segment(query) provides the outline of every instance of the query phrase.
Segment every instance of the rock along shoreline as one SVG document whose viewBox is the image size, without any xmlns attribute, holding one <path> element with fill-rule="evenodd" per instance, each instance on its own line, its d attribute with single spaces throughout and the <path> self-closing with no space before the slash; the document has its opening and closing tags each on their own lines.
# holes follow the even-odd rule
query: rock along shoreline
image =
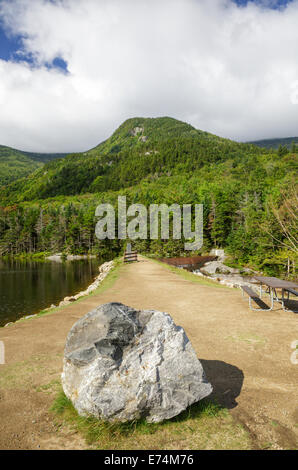
<svg viewBox="0 0 298 470">
<path fill-rule="evenodd" d="M 72 296 L 68 296 L 63 299 L 57 306 L 53 304 L 50 307 L 43 310 L 44 312 L 52 310 L 61 307 L 66 306 L 76 301 L 81 298 L 89 295 L 97 289 L 113 267 L 114 267 L 114 260 L 106 262 L 99 266 L 99 274 L 94 280 L 87 288 L 87 289 L 76 294 Z M 7 327 L 16 323 L 21 320 L 28 319 L 35 317 L 39 315 L 39 313 L 32 315 L 27 315 L 16 321 L 7 323 L 4 327 Z"/>
</svg>

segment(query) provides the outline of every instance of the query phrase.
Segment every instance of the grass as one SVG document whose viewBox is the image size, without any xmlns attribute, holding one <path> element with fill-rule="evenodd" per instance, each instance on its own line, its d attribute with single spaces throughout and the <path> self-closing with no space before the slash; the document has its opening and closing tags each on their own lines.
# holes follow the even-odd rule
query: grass
<svg viewBox="0 0 298 470">
<path fill-rule="evenodd" d="M 56 367 L 55 365 L 57 361 L 61 362 L 63 355 L 61 354 L 42 354 L 31 356 L 29 359 L 11 364 L 7 364 L 1 371 L 0 378 L 0 388 L 4 390 L 9 390 L 20 389 L 18 390 L 34 389 L 39 392 L 44 391 L 49 391 L 53 388 L 57 388 L 60 383 L 60 373 L 56 371 Z M 47 371 L 47 374 L 53 377 L 52 381 L 47 384 L 39 384 L 44 380 L 45 370 Z"/>
<path fill-rule="evenodd" d="M 2 255 L 2 259 L 7 260 L 18 260 L 23 261 L 30 260 L 35 261 L 33 260 L 40 261 L 46 261 L 46 257 L 51 255 L 51 253 L 49 252 L 26 253 L 25 253 L 21 253 L 13 255 Z"/>
<path fill-rule="evenodd" d="M 91 417 L 85 417 L 79 416 L 72 403 L 65 395 L 63 391 L 60 391 L 50 410 L 60 422 L 60 426 L 68 425 L 82 436 L 90 448 L 101 449 L 125 450 L 142 449 L 232 449 L 251 449 L 250 437 L 240 424 L 235 423 L 228 410 L 215 403 L 205 399 L 193 405 L 176 417 L 161 423 L 147 423 L 144 419 L 126 423 L 110 423 Z"/>
<path fill-rule="evenodd" d="M 213 281 L 203 278 L 192 273 L 184 269 L 178 268 L 174 266 L 169 265 L 156 259 L 150 257 L 150 258 L 145 255 L 142 254 L 143 257 L 150 260 L 155 262 L 172 272 L 178 275 L 186 280 L 206 286 L 225 289 L 229 289 L 230 291 L 230 288 L 224 285 L 220 284 L 215 280 Z"/>
<path fill-rule="evenodd" d="M 36 391 L 39 392 L 43 392 L 47 394 L 50 394 L 55 390 L 60 388 L 60 382 L 58 379 L 54 379 L 48 383 L 36 387 Z"/>
<path fill-rule="evenodd" d="M 267 340 L 266 339 L 261 337 L 254 333 L 242 332 L 241 333 L 234 335 L 229 336 L 224 339 L 230 340 L 234 342 L 244 342 L 254 346 L 264 346 Z"/>
<path fill-rule="evenodd" d="M 113 260 L 114 262 L 113 268 L 110 270 L 108 274 L 100 284 L 98 288 L 92 293 L 89 295 L 92 296 L 97 295 L 102 293 L 113 286 L 115 282 L 118 278 L 120 274 L 125 268 L 122 257 L 118 257 Z M 82 298 L 77 301 L 81 301 L 87 297 L 82 297 Z"/>
</svg>

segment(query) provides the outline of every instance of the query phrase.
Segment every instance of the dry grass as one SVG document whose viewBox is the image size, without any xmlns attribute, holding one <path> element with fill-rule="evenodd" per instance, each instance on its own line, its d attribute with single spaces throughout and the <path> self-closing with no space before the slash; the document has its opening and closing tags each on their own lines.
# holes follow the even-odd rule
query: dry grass
<svg viewBox="0 0 298 470">
<path fill-rule="evenodd" d="M 38 355 L 34 355 L 29 359 L 12 364 L 6 366 L 4 370 L 1 370 L 0 381 L 0 389 L 7 390 L 21 389 L 24 390 L 30 388 L 39 391 L 43 390 L 43 387 L 49 384 L 45 384 L 37 385 L 36 380 L 36 376 L 41 381 L 43 376 L 57 376 L 57 372 L 54 365 L 58 359 L 61 360 L 63 356 L 60 354 L 48 355 L 50 354 L 42 354 Z"/>
</svg>

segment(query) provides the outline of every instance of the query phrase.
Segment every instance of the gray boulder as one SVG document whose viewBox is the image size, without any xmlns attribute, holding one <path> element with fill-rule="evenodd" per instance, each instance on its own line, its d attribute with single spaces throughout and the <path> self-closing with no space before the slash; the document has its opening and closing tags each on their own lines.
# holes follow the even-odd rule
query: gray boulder
<svg viewBox="0 0 298 470">
<path fill-rule="evenodd" d="M 203 274 L 208 275 L 217 274 L 215 273 L 222 274 L 237 274 L 239 273 L 239 269 L 235 268 L 230 268 L 230 267 L 223 264 L 222 262 L 218 261 L 212 261 L 204 264 L 204 265 L 200 270 Z"/>
<path fill-rule="evenodd" d="M 145 417 L 148 422 L 159 422 L 176 416 L 189 406 L 212 393 L 212 387 L 207 380 L 201 364 L 192 346 L 183 329 L 175 324 L 168 314 L 152 310 L 138 311 L 119 303 L 109 303 L 100 306 L 87 314 L 73 325 L 68 335 L 65 349 L 62 381 L 64 392 L 71 400 L 80 415 L 87 416 L 91 415 L 109 421 L 128 421 Z"/>
</svg>

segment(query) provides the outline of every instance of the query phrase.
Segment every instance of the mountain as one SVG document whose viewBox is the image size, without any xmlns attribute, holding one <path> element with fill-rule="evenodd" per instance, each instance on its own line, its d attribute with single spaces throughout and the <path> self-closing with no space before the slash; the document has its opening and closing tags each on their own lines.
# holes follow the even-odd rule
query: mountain
<svg viewBox="0 0 298 470">
<path fill-rule="evenodd" d="M 256 141 L 252 141 L 248 143 L 264 148 L 271 149 L 277 149 L 281 146 L 285 146 L 289 149 L 291 149 L 293 143 L 297 144 L 298 146 L 298 137 L 290 137 L 286 138 L 282 138 L 266 139 Z"/>
<path fill-rule="evenodd" d="M 0 146 L 0 187 L 6 185 L 19 178 L 27 176 L 39 168 L 45 163 L 53 159 L 64 157 L 67 154 L 45 154 L 25 152 L 21 151 L 5 146 Z"/>
<path fill-rule="evenodd" d="M 95 208 L 102 202 L 109 203 L 117 210 L 118 195 L 127 196 L 127 204 L 140 203 L 147 207 L 151 204 L 203 204 L 204 244 L 198 254 L 209 252 L 212 247 L 224 248 L 234 263 L 258 269 L 269 275 L 286 276 L 295 276 L 295 268 L 298 264 L 297 252 L 294 247 L 298 229 L 297 198 L 295 187 L 297 180 L 297 153 L 275 151 L 249 144 L 239 143 L 213 135 L 171 118 L 134 118 L 126 121 L 106 140 L 91 150 L 49 161 L 28 176 L 17 180 L 0 190 L 0 255 L 26 255 L 61 252 L 78 254 L 91 253 L 110 258 L 123 252 L 125 241 L 116 239 L 98 240 L 95 235 Z M 134 246 L 141 252 L 161 257 L 185 255 L 184 240 L 163 240 L 160 235 L 158 239 L 134 241 Z"/>
<path fill-rule="evenodd" d="M 236 161 L 243 156 L 249 154 L 261 154 L 266 152 L 252 145 L 238 143 L 198 130 L 186 123 L 167 117 L 161 118 L 135 118 L 125 121 L 108 139 L 89 151 L 77 154 L 71 154 L 62 159 L 54 160 L 49 162 L 26 178 L 19 179 L 2 190 L 2 198 L 12 203 L 59 196 L 101 192 L 111 190 L 116 190 L 137 184 L 144 178 L 157 178 L 164 175 L 184 173 L 192 173 L 207 164 L 215 164 L 231 158 Z"/>
</svg>

